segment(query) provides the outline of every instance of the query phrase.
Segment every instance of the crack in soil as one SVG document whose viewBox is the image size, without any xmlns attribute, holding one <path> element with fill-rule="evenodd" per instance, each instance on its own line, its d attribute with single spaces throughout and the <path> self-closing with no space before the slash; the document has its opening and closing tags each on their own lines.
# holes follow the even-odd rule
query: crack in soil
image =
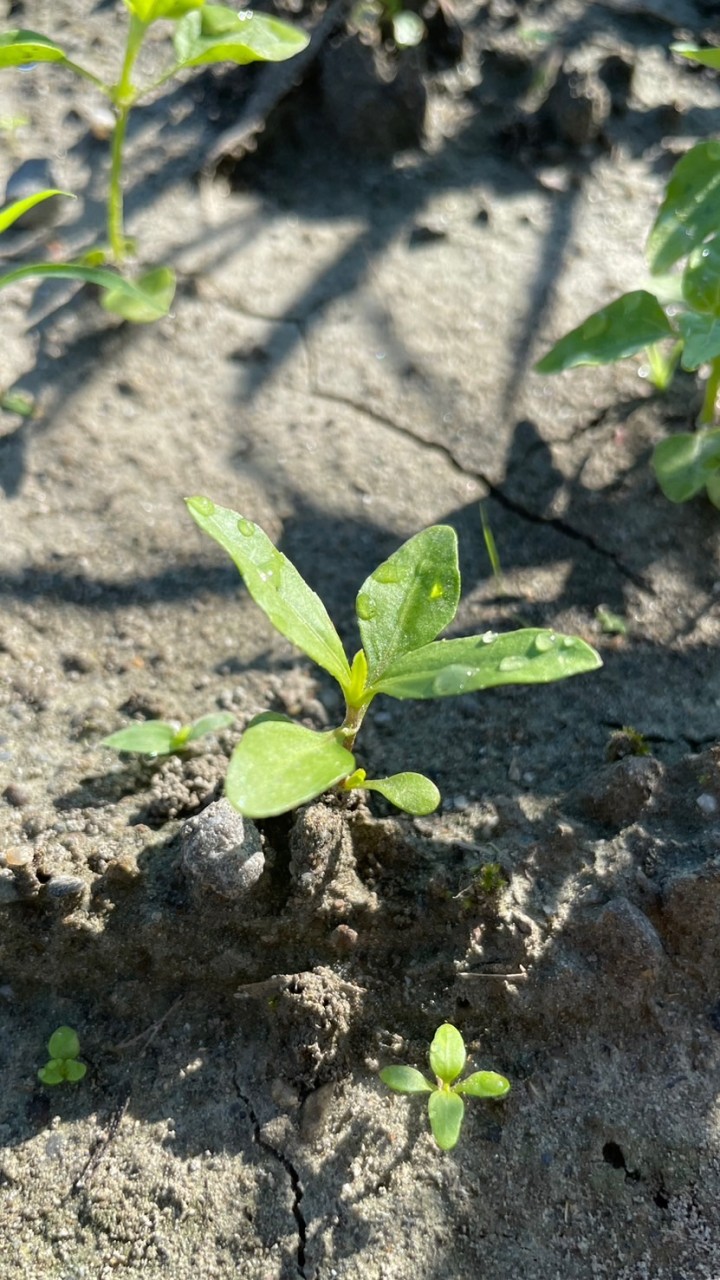
<svg viewBox="0 0 720 1280">
<path fill-rule="evenodd" d="M 307 1235 L 307 1224 L 300 1205 L 304 1195 L 298 1172 L 288 1157 L 280 1150 L 263 1138 L 260 1123 L 249 1098 L 243 1091 L 236 1074 L 233 1076 L 236 1093 L 246 1108 L 253 1128 L 253 1139 L 257 1145 L 269 1154 L 281 1165 L 288 1177 L 293 1195 L 291 1210 L 297 1227 L 297 1241 L 296 1262 L 298 1275 L 305 1280 L 305 1255 Z"/>
</svg>

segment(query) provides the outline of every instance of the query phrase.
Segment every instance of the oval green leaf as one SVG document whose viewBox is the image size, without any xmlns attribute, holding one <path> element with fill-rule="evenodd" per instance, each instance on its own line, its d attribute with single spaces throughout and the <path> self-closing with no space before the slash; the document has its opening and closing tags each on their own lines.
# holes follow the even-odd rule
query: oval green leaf
<svg viewBox="0 0 720 1280">
<path fill-rule="evenodd" d="M 64 1078 L 69 1082 L 76 1082 L 82 1079 L 86 1074 L 87 1068 L 85 1064 L 73 1059 L 66 1059 L 64 1063 Z"/>
<path fill-rule="evenodd" d="M 587 318 L 582 324 L 561 338 L 535 366 L 535 370 L 543 375 L 557 373 L 582 365 L 600 365 L 626 358 L 663 339 L 675 335 L 672 327 L 656 297 L 645 290 L 638 290 L 623 295 Z"/>
<path fill-rule="evenodd" d="M 434 783 L 422 774 L 410 772 L 403 772 L 376 781 L 364 779 L 358 785 L 364 788 L 381 794 L 399 809 L 416 816 L 424 816 L 434 811 L 439 805 L 441 798 L 440 792 Z"/>
<path fill-rule="evenodd" d="M 685 257 L 720 226 L 720 141 L 709 141 L 696 144 L 675 165 L 667 186 L 666 195 L 650 232 L 647 244 L 647 253 L 653 275 L 665 272 L 678 260 Z"/>
<path fill-rule="evenodd" d="M 416 1094 L 426 1092 L 432 1092 L 434 1087 L 419 1071 L 409 1066 L 390 1066 L 382 1069 L 379 1074 L 381 1079 L 386 1086 L 396 1092 L 404 1094 Z"/>
<path fill-rule="evenodd" d="M 696 370 L 700 365 L 714 360 L 720 353 L 720 317 L 690 312 L 681 315 L 678 321 L 683 340 L 683 347 L 681 355 L 681 363 L 683 368 L 689 371 Z"/>
<path fill-rule="evenodd" d="M 265 14 L 248 11 L 236 12 L 222 5 L 205 5 L 202 10 L 189 13 L 177 26 L 174 38 L 174 44 L 178 67 L 189 67 L 228 61 L 241 65 L 256 61 L 277 62 L 291 58 L 303 50 L 309 42 L 309 36 L 304 32 L 278 19 Z"/>
<path fill-rule="evenodd" d="M 720 236 L 714 236 L 695 249 L 690 256 L 682 278 L 682 288 L 683 296 L 688 305 L 697 311 L 720 317 Z"/>
<path fill-rule="evenodd" d="M 190 726 L 186 741 L 194 741 L 203 736 L 229 727 L 234 721 L 234 714 L 227 712 L 209 714 L 198 719 Z"/>
<path fill-rule="evenodd" d="M 43 1084 L 48 1085 L 55 1085 L 63 1082 L 65 1078 L 64 1069 L 65 1065 L 64 1060 L 52 1060 L 40 1068 L 37 1073 L 38 1077 Z"/>
<path fill-rule="evenodd" d="M 439 1090 L 431 1094 L 428 1103 L 428 1112 L 431 1128 L 435 1141 L 440 1149 L 448 1151 L 454 1148 L 459 1138 L 464 1115 L 464 1104 L 461 1098 L 456 1093 Z"/>
<path fill-rule="evenodd" d="M 456 1093 L 463 1095 L 484 1098 L 502 1098 L 510 1091 L 511 1086 L 509 1081 L 503 1076 L 493 1071 L 479 1071 L 473 1073 L 455 1086 Z"/>
<path fill-rule="evenodd" d="M 660 442 L 653 452 L 652 465 L 662 492 L 671 502 L 680 503 L 687 501 L 701 492 L 706 485 L 711 485 L 717 492 L 720 468 L 720 429 L 711 429 L 690 433 L 678 433 Z"/>
<path fill-rule="evenodd" d="M 399 699 L 410 698 L 424 699 L 456 695 L 504 685 L 546 683 L 596 669 L 603 664 L 599 654 L 579 637 L 567 636 L 544 629 L 530 628 L 499 635 L 489 632 L 482 636 L 437 641 L 407 655 L 389 669 L 373 689 Z"/>
<path fill-rule="evenodd" d="M 350 668 L 340 639 L 320 599 L 305 582 L 295 567 L 273 544 L 260 527 L 231 510 L 216 505 L 208 498 L 197 496 L 186 500 L 191 514 L 200 528 L 211 536 L 232 557 L 244 580 L 249 593 L 279 632 L 327 671 L 346 689 L 350 682 Z"/>
<path fill-rule="evenodd" d="M 173 745 L 176 735 L 176 727 L 172 724 L 158 720 L 150 720 L 144 722 L 136 723 L 116 732 L 102 740 L 101 744 L 122 752 L 130 752 L 153 755 L 168 754 L 174 749 Z"/>
<path fill-rule="evenodd" d="M 247 817 L 262 818 L 285 813 L 317 797 L 351 773 L 355 766 L 354 756 L 339 743 L 333 731 L 319 733 L 288 720 L 268 719 L 256 722 L 245 731 L 231 758 L 226 778 L 225 793 L 231 804 Z"/>
<path fill-rule="evenodd" d="M 14 29 L 0 33 L 0 67 L 19 66 L 40 62 L 63 62 L 67 60 L 67 56 L 62 48 L 46 36 L 30 30 Z"/>
<path fill-rule="evenodd" d="M 74 200 L 72 193 L 59 189 L 47 189 L 35 193 L 25 198 L 11 204 L 0 211 L 0 233 L 5 231 L 28 211 L 40 203 L 54 196 L 64 196 Z"/>
<path fill-rule="evenodd" d="M 363 645 L 367 658 L 369 683 L 375 683 L 385 670 L 403 655 L 432 641 L 454 619 L 460 595 L 457 537 L 451 526 L 430 526 L 408 540 L 365 581 L 357 595 L 356 610 Z"/>
<path fill-rule="evenodd" d="M 69 279 L 100 286 L 105 292 L 102 302 L 106 309 L 137 323 L 148 323 L 156 320 L 167 314 L 174 289 L 174 275 L 168 268 L 160 268 L 135 281 L 120 276 L 111 270 L 70 263 L 38 263 L 20 267 L 0 277 L 0 288 L 30 278 L 48 278 Z"/>
<path fill-rule="evenodd" d="M 80 1048 L 79 1039 L 76 1032 L 68 1026 L 63 1025 L 52 1034 L 48 1042 L 48 1051 L 51 1059 L 75 1058 L 79 1054 Z"/>
<path fill-rule="evenodd" d="M 429 1055 L 430 1067 L 434 1074 L 445 1084 L 451 1084 L 463 1070 L 466 1059 L 466 1051 L 461 1033 L 452 1024 L 446 1023 L 438 1028 L 430 1046 Z"/>
</svg>

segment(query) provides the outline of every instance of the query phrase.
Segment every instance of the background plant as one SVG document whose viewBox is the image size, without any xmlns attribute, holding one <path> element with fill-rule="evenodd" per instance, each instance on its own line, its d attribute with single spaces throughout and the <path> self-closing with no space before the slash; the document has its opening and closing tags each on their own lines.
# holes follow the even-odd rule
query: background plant
<svg viewBox="0 0 720 1280">
<path fill-rule="evenodd" d="M 38 1077 L 45 1085 L 53 1085 L 65 1082 L 77 1082 L 85 1076 L 87 1067 L 79 1061 L 80 1045 L 76 1032 L 68 1026 L 61 1026 L 51 1036 L 47 1045 L 49 1060 L 38 1072 Z"/>
<path fill-rule="evenodd" d="M 362 644 L 351 664 L 324 606 L 295 568 L 256 524 L 200 495 L 186 500 L 194 520 L 232 556 L 249 592 L 277 630 L 338 681 L 345 700 L 345 716 L 340 727 L 319 733 L 276 713 L 264 713 L 250 722 L 233 754 L 226 777 L 226 796 L 246 816 L 258 818 L 286 812 L 338 785 L 347 790 L 359 787 L 379 792 L 398 807 L 419 815 L 435 810 L 441 797 L 433 781 L 418 773 L 401 773 L 380 779 L 368 779 L 363 768 L 357 768 L 352 749 L 370 703 L 380 693 L 399 699 L 433 699 L 502 685 L 546 683 L 601 666 L 599 655 L 581 639 L 534 627 L 500 635 L 493 633 L 440 641 L 435 638 L 453 621 L 459 604 L 460 582 L 456 533 L 448 526 L 431 526 L 407 541 L 365 581 L 357 595 L 355 608 Z"/>
<path fill-rule="evenodd" d="M 380 1071 L 380 1078 L 392 1091 L 404 1094 L 428 1094 L 428 1114 L 432 1133 L 436 1143 L 443 1150 L 450 1150 L 457 1144 L 464 1117 L 464 1096 L 498 1099 L 508 1095 L 511 1083 L 503 1076 L 493 1071 L 476 1071 L 462 1080 L 458 1079 L 465 1067 L 466 1051 L 461 1033 L 452 1024 L 444 1023 L 436 1032 L 429 1050 L 429 1062 L 436 1079 L 435 1083 L 429 1080 L 418 1070 L 409 1066 L 389 1066 Z"/>
<path fill-rule="evenodd" d="M 203 736 L 228 727 L 234 720 L 232 713 L 210 713 L 189 724 L 181 725 L 160 720 L 149 720 L 133 724 L 110 735 L 102 740 L 102 745 L 111 747 L 118 751 L 152 755 L 162 755 L 180 752 Z"/>
<path fill-rule="evenodd" d="M 135 249 L 125 232 L 123 201 L 123 154 L 130 111 L 182 71 L 204 65 L 223 62 L 245 64 L 254 61 L 284 61 L 302 50 L 308 44 L 307 34 L 267 14 L 235 10 L 220 4 L 206 4 L 204 0 L 123 0 L 130 14 L 125 48 L 117 80 L 109 83 L 72 57 L 50 37 L 30 30 L 15 29 L 0 33 L 0 68 L 25 67 L 41 62 L 64 68 L 93 84 L 110 101 L 116 118 L 111 140 L 111 161 L 107 207 L 107 245 L 92 252 L 76 263 L 34 264 L 19 268 L 0 278 L 0 288 L 29 276 L 62 276 L 101 286 L 104 308 L 137 323 L 150 322 L 167 313 L 174 297 L 175 276 L 169 267 L 158 267 L 132 281 L 103 267 L 106 262 L 120 268 Z M 158 20 L 175 24 L 172 36 L 173 57 L 161 74 L 149 84 L 137 85 L 134 79 L 135 64 L 149 30 Z"/>
<path fill-rule="evenodd" d="M 677 366 L 694 373 L 706 365 L 708 370 L 697 432 L 675 434 L 656 445 L 652 463 L 662 491 L 672 502 L 683 502 L 706 488 L 711 502 L 720 507 L 720 430 L 712 426 L 716 419 L 720 374 L 720 141 L 699 142 L 682 157 L 671 173 L 664 199 L 649 234 L 646 249 L 653 287 L 629 291 L 588 317 L 583 323 L 560 339 L 536 365 L 538 373 L 553 374 L 581 365 L 609 364 L 644 351 L 651 381 L 661 390 L 667 389 Z M 706 64 L 720 67 L 720 51 L 715 50 L 712 63 L 705 57 Z M 696 52 L 677 47 L 686 56 L 696 56 Z M 681 271 L 668 274 L 682 262 Z"/>
</svg>

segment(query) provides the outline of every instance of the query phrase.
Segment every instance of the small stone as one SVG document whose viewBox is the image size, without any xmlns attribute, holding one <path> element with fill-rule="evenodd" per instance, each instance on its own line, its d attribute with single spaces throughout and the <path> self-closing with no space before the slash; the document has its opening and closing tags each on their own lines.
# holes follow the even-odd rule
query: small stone
<svg viewBox="0 0 720 1280">
<path fill-rule="evenodd" d="M 13 807 L 20 808 L 27 806 L 30 802 L 30 795 L 27 790 L 16 783 L 9 783 L 4 789 L 3 796 L 7 803 Z"/>
<path fill-rule="evenodd" d="M 709 793 L 703 793 L 697 797 L 696 804 L 703 814 L 710 816 L 714 815 L 718 809 L 718 803 L 716 797 Z"/>
<path fill-rule="evenodd" d="M 198 815 L 186 821 L 181 831 L 181 863 L 183 871 L 197 894 L 209 890 L 229 900 L 243 898 L 261 878 L 264 868 L 264 856 L 260 833 L 252 821 L 244 818 L 224 798 L 211 804 Z"/>
<path fill-rule="evenodd" d="M 0 905 L 8 904 L 19 900 L 20 896 L 16 884 L 14 874 L 8 869 L 4 868 L 0 870 Z"/>
<path fill-rule="evenodd" d="M 86 886 L 84 881 L 78 877 L 67 875 L 58 875 L 52 877 L 44 887 L 42 895 L 46 905 L 51 905 L 65 911 L 73 910 L 81 901 L 84 895 Z"/>
<path fill-rule="evenodd" d="M 330 933 L 330 942 L 336 952 L 341 955 L 348 954 L 354 950 L 357 944 L 358 938 L 358 932 L 346 924 L 340 924 Z"/>
</svg>

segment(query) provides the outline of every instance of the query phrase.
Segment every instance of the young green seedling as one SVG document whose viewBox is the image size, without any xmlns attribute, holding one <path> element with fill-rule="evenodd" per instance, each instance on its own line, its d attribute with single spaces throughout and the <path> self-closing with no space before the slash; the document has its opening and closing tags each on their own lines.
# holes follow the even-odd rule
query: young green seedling
<svg viewBox="0 0 720 1280">
<path fill-rule="evenodd" d="M 103 739 L 101 745 L 109 746 L 120 752 L 138 753 L 154 756 L 181 752 L 191 743 L 206 735 L 227 727 L 233 723 L 234 717 L 231 713 L 215 713 L 204 716 L 189 724 L 178 726 L 177 723 L 158 720 L 150 720 L 133 724 Z"/>
<path fill-rule="evenodd" d="M 463 1095 L 496 1100 L 507 1095 L 510 1090 L 510 1083 L 503 1075 L 490 1071 L 478 1071 L 459 1081 L 466 1062 L 466 1051 L 461 1033 L 452 1024 L 444 1023 L 436 1032 L 429 1050 L 430 1067 L 436 1078 L 436 1083 L 432 1083 L 418 1070 L 409 1066 L 389 1066 L 380 1071 L 380 1079 L 394 1092 L 405 1094 L 428 1094 L 428 1112 L 431 1130 L 436 1143 L 445 1152 L 454 1148 L 459 1138 L 464 1116 Z"/>
<path fill-rule="evenodd" d="M 50 276 L 73 279 L 100 286 L 105 309 L 135 323 L 149 323 L 168 313 L 174 295 L 175 275 L 168 267 L 158 267 L 134 280 L 104 266 L 108 262 L 119 269 L 135 248 L 125 235 L 122 176 L 124 144 L 131 110 L 180 72 L 204 65 L 223 62 L 245 64 L 255 61 L 275 62 L 291 58 L 308 44 L 307 34 L 272 16 L 196 0 L 123 0 L 130 13 L 125 48 L 118 79 L 108 83 L 84 65 L 77 62 L 54 40 L 31 30 L 15 29 L 0 33 L 0 67 L 31 67 L 41 62 L 60 66 L 91 82 L 110 101 L 115 115 L 107 208 L 107 247 L 93 250 L 77 262 L 27 265 L 0 276 L 0 288 L 27 277 Z M 137 59 L 150 28 L 158 21 L 174 23 L 173 54 L 163 72 L 149 84 L 137 85 L 133 78 Z"/>
<path fill-rule="evenodd" d="M 51 1036 L 48 1042 L 49 1061 L 37 1073 L 41 1082 L 47 1085 L 56 1085 L 64 1081 L 77 1082 L 85 1076 L 87 1067 L 78 1060 L 80 1049 L 79 1039 L 75 1031 L 67 1026 L 61 1026 Z"/>
<path fill-rule="evenodd" d="M 711 501 L 720 508 L 720 430 L 710 428 L 716 418 L 720 370 L 720 141 L 699 142 L 682 157 L 672 171 L 663 201 L 648 237 L 647 252 L 654 291 L 643 288 L 626 293 L 587 318 L 582 324 L 561 338 L 535 366 L 540 373 L 552 374 L 579 366 L 611 363 L 645 351 L 651 381 L 662 391 L 669 385 L 678 363 L 688 372 L 709 366 L 697 432 L 676 434 L 658 444 L 653 454 L 653 467 L 663 493 L 673 502 L 684 502 L 706 488 Z M 720 67 L 720 50 L 715 50 L 710 63 L 708 50 L 700 61 Z M 668 275 L 670 269 L 685 260 L 681 274 Z M 678 48 L 686 56 L 696 56 L 696 52 Z"/>
<path fill-rule="evenodd" d="M 455 618 L 460 596 L 457 538 L 453 529 L 443 525 L 429 527 L 406 542 L 365 581 L 356 598 L 356 613 L 362 645 L 351 664 L 324 606 L 295 568 L 254 522 L 199 495 L 186 501 L 194 520 L 232 556 L 249 592 L 277 630 L 335 678 L 343 693 L 346 712 L 341 726 L 319 733 L 276 713 L 264 713 L 250 722 L 233 754 L 226 778 L 226 796 L 242 814 L 256 819 L 286 812 L 336 786 L 346 790 L 358 788 L 379 792 L 398 807 L 416 815 L 435 810 L 441 797 L 433 781 L 417 773 L 401 773 L 373 781 L 356 763 L 352 750 L 369 705 L 379 693 L 399 699 L 432 699 L 503 685 L 545 683 L 600 667 L 600 656 L 583 640 L 544 629 L 525 629 L 498 636 L 493 633 L 440 641 L 435 639 Z"/>
</svg>

